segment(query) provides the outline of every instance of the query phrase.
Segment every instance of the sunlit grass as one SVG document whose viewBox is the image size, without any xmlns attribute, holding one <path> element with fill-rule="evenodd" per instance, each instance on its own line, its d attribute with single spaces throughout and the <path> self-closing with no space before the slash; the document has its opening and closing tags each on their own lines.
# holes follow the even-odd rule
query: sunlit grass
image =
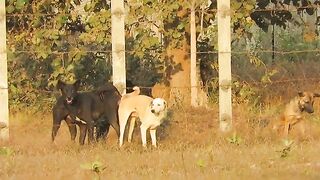
<svg viewBox="0 0 320 180">
<path fill-rule="evenodd" d="M 106 141 L 91 145 L 81 146 L 70 141 L 70 137 L 66 125 L 62 125 L 55 144 L 50 143 L 51 127 L 52 123 L 51 114 L 28 114 L 20 113 L 10 116 L 11 122 L 11 139 L 9 143 L 2 144 L 0 150 L 0 179 L 38 179 L 42 178 L 51 179 L 186 179 L 210 179 L 214 178 L 243 179 L 253 178 L 280 179 L 314 179 L 319 178 L 320 159 L 319 152 L 320 147 L 319 134 L 320 124 L 316 122 L 318 110 L 309 118 L 309 130 L 310 138 L 302 139 L 293 136 L 286 140 L 278 138 L 269 131 L 265 131 L 268 127 L 263 128 L 248 124 L 247 118 L 251 116 L 249 112 L 235 109 L 234 114 L 234 121 L 235 131 L 228 134 L 223 134 L 218 131 L 217 107 L 212 110 L 186 108 L 184 112 L 174 111 L 170 120 L 164 125 L 159 128 L 158 135 L 159 149 L 151 148 L 150 140 L 148 149 L 142 149 L 139 127 L 135 130 L 132 144 L 126 141 L 123 148 L 118 148 L 117 139 L 113 130 Z"/>
</svg>

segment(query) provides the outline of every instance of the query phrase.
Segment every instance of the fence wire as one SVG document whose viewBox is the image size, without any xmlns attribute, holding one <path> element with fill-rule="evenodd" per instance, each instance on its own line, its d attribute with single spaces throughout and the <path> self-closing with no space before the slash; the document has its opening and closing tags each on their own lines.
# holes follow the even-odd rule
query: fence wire
<svg viewBox="0 0 320 180">
<path fill-rule="evenodd" d="M 297 50 L 285 51 L 274 50 L 276 51 L 266 49 L 264 50 L 255 50 L 254 53 L 258 53 L 256 54 L 263 53 L 273 53 L 281 55 L 293 54 L 308 53 L 320 53 L 320 48 L 318 49 L 313 49 Z M 49 53 L 51 54 L 62 55 L 64 54 L 81 52 L 90 53 L 119 53 L 121 52 L 130 53 L 141 52 L 139 51 L 127 51 L 129 50 L 121 51 L 101 50 L 82 50 L 80 51 L 53 51 Z M 226 54 L 224 53 L 233 54 L 240 54 L 238 55 L 244 54 L 248 54 L 253 52 L 251 51 L 237 51 L 231 50 L 233 51 L 219 51 L 221 52 L 215 51 L 204 51 L 206 52 L 201 51 L 197 51 L 196 54 L 220 54 L 218 53 Z M 35 51 L 19 50 L 15 50 L 14 53 L 26 53 L 33 54 L 43 52 L 41 51 Z M 195 52 L 193 52 L 188 52 L 185 54 L 191 54 Z M 143 52 L 145 51 L 140 51 Z"/>
<path fill-rule="evenodd" d="M 311 9 L 316 10 L 319 8 L 320 8 L 320 3 L 318 4 L 312 4 L 305 6 L 301 6 L 297 7 L 292 5 L 283 5 L 281 8 L 272 6 L 268 6 L 264 8 L 258 8 L 250 10 L 246 10 L 249 11 L 250 13 L 257 12 L 281 12 L 285 11 L 290 12 L 296 12 L 303 11 L 307 9 Z M 6 16 L 9 17 L 14 17 L 33 16 L 50 16 L 69 15 L 86 15 L 86 13 L 78 13 L 75 11 L 71 11 L 73 12 L 53 13 L 7 13 Z M 195 11 L 198 12 L 205 12 L 216 13 L 220 11 L 217 8 L 210 9 L 206 9 L 206 7 L 203 11 L 201 8 L 199 8 Z M 244 8 L 242 7 L 238 9 L 232 9 L 232 6 L 230 10 L 230 11 L 237 12 L 243 11 Z M 188 7 L 187 12 L 191 12 L 191 11 Z M 226 10 L 221 10 L 221 11 L 225 11 Z M 138 5 L 141 6 L 143 5 Z M 129 6 L 132 7 L 134 6 Z"/>
<path fill-rule="evenodd" d="M 303 10 L 312 8 L 316 14 L 319 7 L 320 9 L 320 4 L 309 4 L 311 5 L 297 7 L 290 5 L 283 5 L 283 8 L 266 7 L 265 9 L 254 9 L 248 12 L 251 12 L 249 13 L 260 12 L 281 12 L 285 11 L 288 12 L 292 12 L 303 11 Z M 6 17 L 29 17 L 33 18 L 35 16 L 60 16 L 62 15 L 71 16 L 85 15 L 82 13 L 77 14 L 77 12 L 69 12 L 67 13 L 10 13 L 6 14 Z M 305 53 L 309 53 L 314 52 L 318 53 L 320 52 L 320 48 L 315 49 L 292 50 L 289 51 L 285 50 L 281 50 L 263 49 L 253 51 L 256 53 L 273 53 L 281 55 L 292 54 Z M 82 50 L 78 52 L 97 53 L 114 53 L 114 51 L 110 50 L 102 50 L 96 49 L 98 50 Z M 39 51 L 19 49 L 14 51 L 16 53 L 30 53 L 28 54 L 37 53 L 41 52 Z M 251 52 L 249 51 L 237 51 L 233 50 L 230 52 L 221 52 L 220 53 L 243 54 L 247 54 Z M 213 13 L 219 12 L 218 11 L 218 9 L 204 9 L 206 10 L 199 9 L 198 12 Z M 218 54 L 219 52 L 214 50 L 210 51 L 204 51 L 206 52 L 200 51 L 196 52 L 196 54 Z M 66 54 L 72 52 L 76 52 L 74 51 L 54 51 L 50 53 L 53 54 Z M 243 10 L 239 9 L 236 10 L 230 9 L 236 13 L 241 11 Z M 133 53 L 138 51 L 131 51 L 125 50 L 126 53 Z M 190 54 L 195 52 L 189 52 L 186 54 Z M 139 7 L 140 6 L 142 5 L 138 3 Z M 143 22 L 138 21 L 141 23 Z M 118 50 L 116 53 L 119 52 Z M 284 7 L 287 6 L 286 8 Z"/>
<path fill-rule="evenodd" d="M 280 12 L 300 12 L 306 9 L 315 9 L 315 14 L 320 6 L 311 4 L 313 5 L 302 6 L 298 7 L 294 7 L 290 5 L 286 5 L 281 8 L 269 7 L 264 8 L 266 9 L 254 9 L 250 11 L 250 13 L 259 12 L 273 12 L 271 13 Z M 320 48 L 316 48 L 314 49 L 290 50 L 282 50 L 264 49 L 260 49 L 254 50 L 254 54 L 272 53 L 280 55 L 298 54 L 307 53 L 320 53 Z M 83 15 L 85 14 L 74 12 L 68 13 L 10 13 L 5 16 L 9 18 L 13 17 L 32 18 L 36 16 L 50 17 L 57 16 L 74 16 Z M 299 79 L 295 79 L 273 80 L 266 83 L 254 81 L 246 81 L 242 83 L 250 84 L 258 86 L 263 86 L 273 84 L 293 83 L 306 81 L 311 82 L 319 82 L 320 80 L 319 78 L 303 78 Z M 240 50 L 233 50 L 229 52 L 220 52 L 213 50 L 212 51 L 208 51 L 186 52 L 187 56 L 188 55 L 195 53 L 199 55 L 206 54 L 212 54 L 216 55 L 219 53 L 228 53 L 236 55 L 249 54 L 253 51 L 244 50 L 238 51 Z M 123 51 L 102 50 L 96 49 L 98 50 L 92 50 L 70 51 L 53 51 L 48 54 L 62 55 L 70 53 L 84 52 L 87 53 L 118 53 Z M 23 50 L 25 49 L 19 50 L 19 49 L 12 52 L 14 53 L 18 53 L 35 54 L 43 51 L 27 50 Z M 219 9 L 197 9 L 196 11 L 199 13 L 217 13 Z M 199 86 L 177 87 L 168 87 L 174 89 L 185 89 L 197 87 L 198 88 L 206 88 L 200 85 Z M 234 13 L 244 11 L 241 9 L 229 9 Z M 147 89 L 152 89 L 152 87 L 140 86 L 140 88 Z M 138 51 L 132 51 L 126 50 L 123 52 L 130 53 L 134 53 Z M 53 91 L 41 90 L 41 92 L 46 92 L 50 93 Z M 210 85 L 205 86 L 210 88 Z"/>
</svg>

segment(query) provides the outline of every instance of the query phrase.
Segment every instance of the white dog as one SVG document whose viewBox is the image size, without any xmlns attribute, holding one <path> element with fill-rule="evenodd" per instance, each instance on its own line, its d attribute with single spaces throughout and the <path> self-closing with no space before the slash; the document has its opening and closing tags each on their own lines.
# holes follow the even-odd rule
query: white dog
<svg viewBox="0 0 320 180">
<path fill-rule="evenodd" d="M 157 146 L 156 141 L 156 129 L 163 121 L 166 116 L 167 112 L 167 104 L 165 100 L 161 98 L 156 98 L 154 99 L 150 97 L 143 95 L 138 95 L 135 91 L 128 96 L 123 96 L 120 102 L 119 106 L 118 115 L 119 113 L 120 135 L 119 142 L 120 148 L 123 144 L 123 138 L 126 125 L 129 117 L 131 121 L 130 123 L 128 137 L 128 141 L 131 142 L 132 136 L 133 131 L 136 119 L 139 118 L 141 122 L 141 127 L 140 125 L 141 133 L 142 143 L 145 148 L 146 146 L 146 132 L 149 128 L 152 141 L 152 145 L 155 147 Z M 139 89 L 135 90 L 136 91 Z"/>
</svg>

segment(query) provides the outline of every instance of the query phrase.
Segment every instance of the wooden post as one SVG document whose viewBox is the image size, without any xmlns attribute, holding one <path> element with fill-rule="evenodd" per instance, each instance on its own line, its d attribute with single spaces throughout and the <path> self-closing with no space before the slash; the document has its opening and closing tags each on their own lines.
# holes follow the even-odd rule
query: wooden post
<svg viewBox="0 0 320 180">
<path fill-rule="evenodd" d="M 112 43 L 112 60 L 113 76 L 112 74 L 113 84 L 116 86 L 120 93 L 121 93 L 125 92 L 126 86 L 126 79 L 125 58 L 125 34 L 124 19 L 125 15 L 124 6 L 124 0 L 111 0 L 112 25 L 111 29 Z"/>
<path fill-rule="evenodd" d="M 217 15 L 218 25 L 218 52 L 219 74 L 219 112 L 220 130 L 224 132 L 229 131 L 232 126 L 232 109 L 231 88 L 231 83 L 232 85 L 231 76 L 231 27 L 230 20 L 231 20 L 230 16 L 231 12 L 230 7 L 230 0 L 218 0 L 217 3 L 218 11 Z"/>
<path fill-rule="evenodd" d="M 196 46 L 196 32 L 195 13 L 195 1 L 193 0 L 191 6 L 190 28 L 190 30 L 191 37 L 190 41 L 191 47 L 191 70 L 190 74 L 191 84 L 191 106 L 196 107 L 198 106 L 198 95 L 197 88 L 198 83 L 197 78 L 196 51 L 197 51 Z"/>
<path fill-rule="evenodd" d="M 5 2 L 6 1 L 2 0 L 0 2 L 0 141 L 5 141 L 9 140 L 9 118 L 8 97 L 8 89 L 7 70 L 7 64 L 6 43 L 6 19 Z"/>
</svg>

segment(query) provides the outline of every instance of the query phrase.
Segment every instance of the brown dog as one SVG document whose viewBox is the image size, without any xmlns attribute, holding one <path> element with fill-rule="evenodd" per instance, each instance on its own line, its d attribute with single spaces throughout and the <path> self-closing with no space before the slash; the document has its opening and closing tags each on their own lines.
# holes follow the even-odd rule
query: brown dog
<svg viewBox="0 0 320 180">
<path fill-rule="evenodd" d="M 297 97 L 294 98 L 286 105 L 284 113 L 281 115 L 280 120 L 276 125 L 272 128 L 282 132 L 285 137 L 288 136 L 289 132 L 292 128 L 295 125 L 299 123 L 301 124 L 301 133 L 303 133 L 304 135 L 305 128 L 302 122 L 302 112 L 313 113 L 314 111 L 313 105 L 314 103 L 314 98 L 316 97 L 320 97 L 320 94 L 316 93 L 306 92 L 299 92 Z"/>
</svg>

